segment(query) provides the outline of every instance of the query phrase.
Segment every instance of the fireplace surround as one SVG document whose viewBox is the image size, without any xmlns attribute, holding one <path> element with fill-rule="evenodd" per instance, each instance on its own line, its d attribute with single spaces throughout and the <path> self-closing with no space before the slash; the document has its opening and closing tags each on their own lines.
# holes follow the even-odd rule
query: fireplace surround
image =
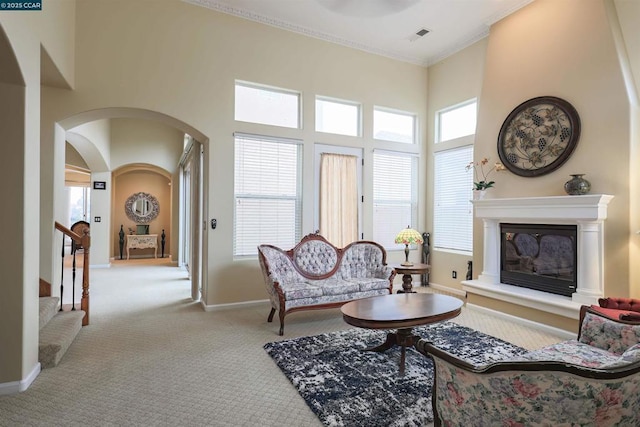
<svg viewBox="0 0 640 427">
<path fill-rule="evenodd" d="M 471 294 L 476 294 L 552 313 L 577 320 L 581 305 L 597 304 L 597 299 L 603 296 L 604 256 L 604 223 L 607 217 L 607 207 L 613 196 L 600 194 L 591 195 L 485 199 L 473 201 L 475 216 L 483 221 L 483 269 L 477 280 L 462 281 L 463 290 Z M 521 224 L 547 224 L 574 225 L 576 229 L 576 289 L 569 297 L 503 283 L 500 279 L 501 271 L 501 227 L 502 223 Z"/>
</svg>

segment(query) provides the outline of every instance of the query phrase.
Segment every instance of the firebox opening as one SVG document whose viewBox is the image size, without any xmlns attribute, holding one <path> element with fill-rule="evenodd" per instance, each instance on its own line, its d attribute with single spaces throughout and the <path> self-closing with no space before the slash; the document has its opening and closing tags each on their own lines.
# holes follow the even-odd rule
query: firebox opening
<svg viewBox="0 0 640 427">
<path fill-rule="evenodd" d="M 576 291 L 577 281 L 577 225 L 510 224 L 503 223 L 499 225 L 501 230 L 501 264 L 500 281 L 503 283 L 569 297 Z"/>
</svg>

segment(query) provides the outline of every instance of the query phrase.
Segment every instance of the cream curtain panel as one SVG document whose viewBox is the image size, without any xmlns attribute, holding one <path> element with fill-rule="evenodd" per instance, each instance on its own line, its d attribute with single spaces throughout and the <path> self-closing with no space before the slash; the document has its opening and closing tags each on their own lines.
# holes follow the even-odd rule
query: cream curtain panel
<svg viewBox="0 0 640 427">
<path fill-rule="evenodd" d="M 337 247 L 343 247 L 352 242 L 358 240 L 358 194 L 357 171 L 357 157 L 349 155 L 321 153 L 320 176 L 320 234 Z"/>
</svg>

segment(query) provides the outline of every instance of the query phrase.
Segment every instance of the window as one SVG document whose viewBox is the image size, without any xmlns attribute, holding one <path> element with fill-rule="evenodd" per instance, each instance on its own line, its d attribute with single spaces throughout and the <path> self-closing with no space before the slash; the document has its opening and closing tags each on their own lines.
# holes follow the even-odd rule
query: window
<svg viewBox="0 0 640 427">
<path fill-rule="evenodd" d="M 473 243 L 473 208 L 470 201 L 472 197 L 473 175 L 464 168 L 473 160 L 473 147 L 469 145 L 463 147 L 436 152 L 434 156 L 434 249 L 457 251 L 471 254 Z"/>
<path fill-rule="evenodd" d="M 80 186 L 68 186 L 66 189 L 68 195 L 69 207 L 69 226 L 80 220 L 89 221 L 90 215 L 90 190 L 88 187 Z"/>
<path fill-rule="evenodd" d="M 414 114 L 394 111 L 375 107 L 373 119 L 373 135 L 375 139 L 411 144 L 415 143 L 416 123 L 416 117 Z"/>
<path fill-rule="evenodd" d="M 373 158 L 373 240 L 380 243 L 386 248 L 392 250 L 402 249 L 394 241 L 398 232 L 408 226 L 415 227 L 417 220 L 417 156 L 408 154 L 382 151 L 375 151 Z"/>
<path fill-rule="evenodd" d="M 301 142 L 297 140 L 281 139 L 242 134 L 235 134 L 235 201 L 234 224 L 234 256 L 257 256 L 257 245 L 266 243 L 285 248 L 292 248 L 301 239 L 301 193 L 300 186 Z"/>
<path fill-rule="evenodd" d="M 353 102 L 317 97 L 316 102 L 315 120 L 316 118 L 315 131 L 320 132 L 331 133 L 350 136 L 361 136 L 360 116 L 360 105 Z"/>
<path fill-rule="evenodd" d="M 436 118 L 438 133 L 436 137 L 436 142 L 442 142 L 466 136 L 475 134 L 477 114 L 477 101 L 472 100 L 438 112 Z"/>
<path fill-rule="evenodd" d="M 264 87 L 258 85 L 242 82 L 236 82 L 235 87 L 235 120 L 291 128 L 300 128 L 300 94 L 296 92 L 280 89 Z"/>
</svg>

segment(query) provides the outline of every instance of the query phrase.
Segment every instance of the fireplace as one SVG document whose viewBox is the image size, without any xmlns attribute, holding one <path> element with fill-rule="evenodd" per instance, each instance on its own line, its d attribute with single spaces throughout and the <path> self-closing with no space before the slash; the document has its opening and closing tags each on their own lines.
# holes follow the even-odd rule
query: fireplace
<svg viewBox="0 0 640 427">
<path fill-rule="evenodd" d="M 576 291 L 577 273 L 577 227 L 573 225 L 527 224 L 500 223 L 501 243 L 501 259 L 500 282 L 503 283 L 569 297 Z"/>
<path fill-rule="evenodd" d="M 581 305 L 597 304 L 597 299 L 603 296 L 604 284 L 604 224 L 607 217 L 607 206 L 614 196 L 599 194 L 588 195 L 489 199 L 473 200 L 475 217 L 482 220 L 483 230 L 482 257 L 482 270 L 477 279 L 462 281 L 462 288 L 468 293 L 503 301 L 571 318 L 578 319 Z M 567 263 L 568 259 L 556 263 L 557 270 L 553 275 L 545 269 L 545 277 L 553 276 L 567 282 L 567 289 L 560 293 L 512 284 L 508 274 L 502 274 L 502 225 L 524 227 L 519 233 L 533 235 L 522 239 L 532 244 L 536 234 L 540 234 L 538 227 L 550 225 L 560 226 L 552 232 L 556 236 L 551 246 L 563 248 L 569 246 L 567 242 L 573 240 L 575 247 L 573 255 L 573 273 L 569 273 L 569 268 L 558 268 Z M 523 265 L 535 262 L 531 259 L 522 259 Z M 540 259 L 535 269 L 539 274 Z M 528 274 L 526 281 L 536 275 Z M 510 262 L 514 265 L 515 259 L 510 258 Z M 534 251 L 530 248 L 518 250 Z M 508 234 L 516 231 L 507 229 Z M 575 235 L 570 229 L 575 227 Z M 529 266 L 530 274 L 534 268 Z M 569 291 L 570 286 L 576 286 Z"/>
</svg>

